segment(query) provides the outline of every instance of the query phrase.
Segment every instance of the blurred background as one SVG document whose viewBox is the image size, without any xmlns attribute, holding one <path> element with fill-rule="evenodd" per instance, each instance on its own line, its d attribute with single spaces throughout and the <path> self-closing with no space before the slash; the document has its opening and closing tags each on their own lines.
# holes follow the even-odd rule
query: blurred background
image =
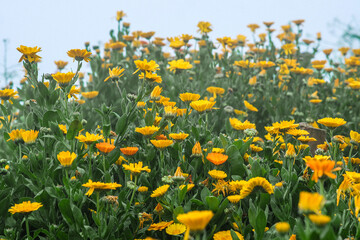
<svg viewBox="0 0 360 240">
<path fill-rule="evenodd" d="M 236 0 L 225 0 L 221 1 L 209 0 L 180 0 L 176 1 L 162 0 L 133 0 L 129 1 L 115 0 L 102 1 L 82 0 L 69 0 L 55 1 L 37 0 L 29 1 L 25 0 L 19 1 L 14 0 L 4 2 L 0 9 L 0 88 L 4 87 L 11 80 L 17 86 L 24 74 L 22 64 L 17 62 L 21 55 L 16 49 L 20 44 L 31 47 L 38 46 L 43 50 L 38 54 L 42 57 L 42 61 L 39 65 L 39 73 L 53 73 L 57 70 L 54 61 L 59 60 L 69 61 L 67 69 L 75 71 L 76 66 L 66 54 L 68 50 L 76 48 L 84 48 L 84 42 L 88 41 L 93 45 L 102 45 L 109 40 L 109 30 L 117 28 L 116 11 L 123 10 L 127 15 L 123 21 L 131 23 L 130 30 L 155 31 L 157 37 L 171 37 L 186 34 L 198 35 L 196 24 L 200 21 L 207 21 L 212 24 L 213 30 L 209 35 L 214 42 L 217 37 L 228 36 L 234 38 L 239 34 L 245 35 L 251 40 L 252 34 L 247 25 L 254 22 L 262 27 L 255 32 L 257 34 L 266 32 L 262 21 L 274 21 L 272 28 L 279 29 L 281 25 L 286 25 L 293 20 L 304 19 L 303 30 L 303 37 L 315 41 L 317 32 L 321 32 L 322 36 L 321 49 L 332 48 L 336 49 L 343 46 L 360 48 L 360 33 L 359 20 L 360 0 L 354 0 L 341 1 L 335 0 L 304 0 L 300 1 L 278 0 L 271 1 L 265 0 L 250 1 Z M 325 57 L 318 53 L 320 58 Z"/>
</svg>

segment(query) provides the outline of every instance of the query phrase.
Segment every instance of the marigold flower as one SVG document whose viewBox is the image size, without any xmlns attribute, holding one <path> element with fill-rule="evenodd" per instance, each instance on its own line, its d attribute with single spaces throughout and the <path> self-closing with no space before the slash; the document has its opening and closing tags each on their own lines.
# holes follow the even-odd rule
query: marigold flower
<svg viewBox="0 0 360 240">
<path fill-rule="evenodd" d="M 60 87 L 63 88 L 64 88 L 69 85 L 69 84 L 74 77 L 75 75 L 76 74 L 72 72 L 64 73 L 59 72 L 51 75 L 55 81 L 57 81 Z"/>
<path fill-rule="evenodd" d="M 297 138 L 299 141 L 307 143 L 307 142 L 318 141 L 316 139 L 308 136 L 301 136 Z"/>
<path fill-rule="evenodd" d="M 269 194 L 273 194 L 274 192 L 274 188 L 265 178 L 259 177 L 254 177 L 256 178 L 252 178 L 246 182 L 246 183 L 240 191 L 241 199 L 243 199 L 251 194 L 253 190 L 257 187 L 261 187 Z"/>
<path fill-rule="evenodd" d="M 21 132 L 21 135 L 23 140 L 26 144 L 30 144 L 35 143 L 36 140 L 38 136 L 39 132 L 40 131 L 29 130 L 27 131 L 25 131 Z"/>
<path fill-rule="evenodd" d="M 335 163 L 336 165 L 335 161 L 329 160 L 320 161 L 316 159 L 312 159 L 308 161 L 307 162 L 307 166 L 309 166 L 313 171 L 314 172 L 312 178 L 315 182 L 318 182 L 318 179 L 322 177 L 324 174 L 330 178 L 335 179 L 336 177 L 336 175 L 331 172 L 335 170 L 339 170 L 338 169 L 334 169 Z"/>
<path fill-rule="evenodd" d="M 258 24 L 251 24 L 247 25 L 248 29 L 249 27 L 250 29 L 253 33 L 257 30 L 256 29 L 260 27 Z"/>
<path fill-rule="evenodd" d="M 160 99 L 160 95 L 162 91 L 162 88 L 158 86 L 156 86 L 152 91 L 150 95 L 150 99 L 154 101 L 156 101 Z"/>
<path fill-rule="evenodd" d="M 318 213 L 321 209 L 325 202 L 325 200 L 323 196 L 318 193 L 302 192 L 300 192 L 300 194 L 298 206 L 300 211 L 307 212 L 313 212 Z"/>
<path fill-rule="evenodd" d="M 325 215 L 318 214 L 320 215 L 314 214 L 309 214 L 308 216 L 310 220 L 310 221 L 319 226 L 323 226 L 325 225 L 331 221 L 331 218 L 329 216 Z"/>
<path fill-rule="evenodd" d="M 190 103 L 190 106 L 195 110 L 201 113 L 208 110 L 212 109 L 216 102 L 213 102 L 205 100 L 197 100 L 199 101 L 194 101 Z"/>
<path fill-rule="evenodd" d="M 163 149 L 173 144 L 173 141 L 171 140 L 150 140 L 153 145 L 157 148 L 159 149 Z"/>
<path fill-rule="evenodd" d="M 37 210 L 44 205 L 40 204 L 42 203 L 35 202 L 25 201 L 19 204 L 16 204 L 13 206 L 8 210 L 11 214 L 20 213 L 27 213 L 32 212 Z"/>
<path fill-rule="evenodd" d="M 183 59 L 177 59 L 179 60 L 174 60 L 169 62 L 168 64 L 171 65 L 168 68 L 171 72 L 176 73 L 182 70 L 184 70 L 191 69 L 193 65 Z"/>
<path fill-rule="evenodd" d="M 199 142 L 196 142 L 192 149 L 192 155 L 190 156 L 195 157 L 201 157 L 202 155 L 202 151 L 201 146 Z"/>
<path fill-rule="evenodd" d="M 214 98 L 216 98 L 217 94 L 220 95 L 224 94 L 225 90 L 225 89 L 218 87 L 210 86 L 212 87 L 208 87 L 206 90 L 210 93 L 212 93 Z"/>
<path fill-rule="evenodd" d="M 171 185 L 164 185 L 162 186 L 161 186 L 154 190 L 151 195 L 152 198 L 163 196 L 168 190 L 170 186 Z"/>
<path fill-rule="evenodd" d="M 244 99 L 244 104 L 245 106 L 248 110 L 258 112 L 258 109 L 251 104 L 245 100 Z"/>
<path fill-rule="evenodd" d="M 148 191 L 148 187 L 144 186 L 140 186 L 137 190 L 139 192 L 147 192 Z"/>
<path fill-rule="evenodd" d="M 95 189 L 96 190 L 98 191 L 103 190 L 114 190 L 119 187 L 123 187 L 122 186 L 121 184 L 113 183 L 94 182 L 93 182 L 90 178 L 87 183 L 82 185 L 84 187 L 90 188 L 89 189 L 85 195 L 91 196 Z"/>
<path fill-rule="evenodd" d="M 92 91 L 88 92 L 81 92 L 81 94 L 84 98 L 89 99 L 96 98 L 94 97 L 98 96 L 99 92 L 97 91 Z"/>
<path fill-rule="evenodd" d="M 110 79 L 115 81 L 119 79 L 125 74 L 123 73 L 125 70 L 125 69 L 118 67 L 116 67 L 112 69 L 109 68 L 109 76 L 103 81 L 105 82 Z"/>
<path fill-rule="evenodd" d="M 41 57 L 36 54 L 41 51 L 41 48 L 36 46 L 34 47 L 28 47 L 23 45 L 19 45 L 21 46 L 17 48 L 18 51 L 23 54 L 19 60 L 19 62 L 26 60 L 31 63 L 40 61 Z"/>
<path fill-rule="evenodd" d="M 71 166 L 73 161 L 74 161 L 77 156 L 74 152 L 70 153 L 69 151 L 64 151 L 60 152 L 57 156 L 57 160 L 58 159 L 62 166 L 66 167 Z"/>
<path fill-rule="evenodd" d="M 183 234 L 186 230 L 186 226 L 182 224 L 178 223 L 174 223 L 172 224 L 166 228 L 166 233 L 170 235 L 176 236 L 177 235 Z"/>
<path fill-rule="evenodd" d="M 209 153 L 206 157 L 206 159 L 216 165 L 218 165 L 222 164 L 227 161 L 228 157 L 227 155 L 220 153 Z"/>
<path fill-rule="evenodd" d="M 137 153 L 139 149 L 138 147 L 128 147 L 124 148 L 120 148 L 120 150 L 124 155 L 131 156 Z"/>
<path fill-rule="evenodd" d="M 122 18 L 126 16 L 126 13 L 122 11 L 117 11 L 116 19 L 118 22 L 122 20 Z"/>
<path fill-rule="evenodd" d="M 293 54 L 294 49 L 296 46 L 295 44 L 291 43 L 287 44 L 286 44 L 281 47 L 284 51 L 286 55 Z"/>
<path fill-rule="evenodd" d="M 227 177 L 227 175 L 224 171 L 218 170 L 212 170 L 207 173 L 213 178 L 216 179 L 223 179 Z"/>
<path fill-rule="evenodd" d="M 229 118 L 230 124 L 234 129 L 238 130 L 255 129 L 256 129 L 256 125 L 252 123 L 251 123 L 247 120 L 243 122 L 242 122 L 236 118 Z"/>
<path fill-rule="evenodd" d="M 22 133 L 26 131 L 23 129 L 15 129 L 13 130 L 9 133 L 8 133 L 10 138 L 9 139 L 8 141 L 11 140 L 15 142 L 16 143 L 20 142 L 21 140 L 22 142 Z"/>
<path fill-rule="evenodd" d="M 141 134 L 145 136 L 149 136 L 153 134 L 159 130 L 161 128 L 154 126 L 145 126 L 147 127 L 137 128 L 136 127 L 135 132 L 141 133 Z"/>
<path fill-rule="evenodd" d="M 275 229 L 276 227 L 277 232 L 282 233 L 286 233 L 290 230 L 290 226 L 288 222 L 279 222 L 275 224 Z"/>
<path fill-rule="evenodd" d="M 3 102 L 8 100 L 12 105 L 13 103 L 10 99 L 11 97 L 15 97 L 15 95 L 19 92 L 12 90 L 14 89 L 2 89 L 4 90 L 0 90 L 0 94 L 1 104 L 3 104 L 5 103 Z"/>
<path fill-rule="evenodd" d="M 115 148 L 115 146 L 114 145 L 107 142 L 101 142 L 99 143 L 98 143 L 95 145 L 97 149 L 101 151 L 102 153 L 106 153 L 106 154 L 114 150 Z"/>
<path fill-rule="evenodd" d="M 216 240 L 231 240 L 233 239 L 231 235 L 231 231 L 229 230 L 225 231 L 221 231 L 214 234 L 213 239 Z M 244 240 L 243 236 L 238 232 L 236 231 L 234 231 L 237 236 L 239 240 Z"/>
<path fill-rule="evenodd" d="M 139 60 L 134 61 L 135 65 L 136 65 L 137 69 L 134 73 L 134 74 L 140 70 L 143 71 L 148 71 L 153 72 L 157 70 L 159 70 L 159 65 L 153 60 L 152 60 L 148 62 L 145 58 L 143 61 Z"/>
<path fill-rule="evenodd" d="M 187 227 L 189 231 L 199 231 L 204 230 L 214 215 L 212 211 L 206 210 L 202 211 L 193 211 L 183 214 L 179 214 L 176 219 Z"/>
<path fill-rule="evenodd" d="M 74 58 L 74 62 L 75 60 L 80 62 L 80 61 L 84 60 L 85 62 L 89 62 L 90 60 L 91 52 L 89 52 L 85 49 L 72 49 L 68 51 L 67 54 L 69 57 Z"/>
<path fill-rule="evenodd" d="M 285 157 L 295 157 L 296 155 L 295 149 L 294 145 L 289 143 L 287 147 L 287 150 L 285 154 Z"/>
<path fill-rule="evenodd" d="M 183 185 L 185 184 L 179 186 L 180 191 L 181 190 L 186 187 L 187 187 L 187 192 L 189 192 L 194 186 L 195 188 L 195 184 L 191 184 Z"/>
<path fill-rule="evenodd" d="M 68 62 L 60 60 L 58 61 L 54 61 L 54 62 L 56 65 L 59 71 L 60 70 L 61 70 L 65 68 L 68 63 Z"/>
<path fill-rule="evenodd" d="M 146 171 L 146 172 L 150 173 L 151 171 L 148 166 L 144 166 L 143 168 L 143 162 L 139 161 L 138 163 L 130 163 L 129 165 L 125 164 L 123 164 L 124 171 L 125 170 L 131 171 L 131 174 L 137 176 L 135 175 L 139 175 L 142 171 Z"/>
<path fill-rule="evenodd" d="M 231 195 L 227 197 L 227 198 L 230 202 L 236 204 L 234 203 L 238 203 L 241 199 L 241 195 Z"/>
<path fill-rule="evenodd" d="M 175 140 L 176 141 L 182 141 L 186 139 L 189 135 L 190 134 L 182 133 L 171 133 L 170 132 L 169 137 Z"/>
<path fill-rule="evenodd" d="M 211 24 L 210 22 L 200 21 L 197 26 L 199 28 L 198 31 L 199 32 L 202 34 L 206 34 L 212 31 Z"/>
<path fill-rule="evenodd" d="M 87 132 L 86 133 L 84 137 L 84 135 L 80 135 L 75 137 L 77 139 L 81 142 L 86 143 L 88 145 L 92 144 L 92 143 L 102 139 L 103 139 L 105 138 L 101 135 L 95 134 L 91 134 Z"/>
<path fill-rule="evenodd" d="M 149 72 L 151 71 L 146 71 L 144 75 L 144 72 L 140 73 L 139 76 L 140 79 L 145 79 L 150 82 L 152 82 L 161 83 L 162 81 L 162 80 L 161 76 L 160 76 L 155 73 Z"/>
</svg>

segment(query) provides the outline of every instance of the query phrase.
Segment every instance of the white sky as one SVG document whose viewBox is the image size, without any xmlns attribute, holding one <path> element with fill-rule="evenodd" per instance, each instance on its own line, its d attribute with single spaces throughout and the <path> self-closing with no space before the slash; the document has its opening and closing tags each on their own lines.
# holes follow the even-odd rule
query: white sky
<svg viewBox="0 0 360 240">
<path fill-rule="evenodd" d="M 131 23 L 131 30 L 154 31 L 158 37 L 176 36 L 183 33 L 196 34 L 196 26 L 199 21 L 208 21 L 212 23 L 214 31 L 209 36 L 214 40 L 218 37 L 227 36 L 234 37 L 239 34 L 251 37 L 250 31 L 246 26 L 250 23 L 258 23 L 261 27 L 256 33 L 266 32 L 262 21 L 275 21 L 274 28 L 278 29 L 292 20 L 305 19 L 303 36 L 309 39 L 314 39 L 317 32 L 321 32 L 324 40 L 321 46 L 323 48 L 335 48 L 339 47 L 338 41 L 340 36 L 332 33 L 331 25 L 336 18 L 345 23 L 359 19 L 360 4 L 359 0 L 269 0 L 224 0 L 220 1 L 210 0 L 130 0 L 126 1 L 120 0 L 97 1 L 89 0 L 11 0 L 3 2 L 0 11 L 0 39 L 8 39 L 7 65 L 12 70 L 17 70 L 17 77 L 13 79 L 15 83 L 21 79 L 23 74 L 21 64 L 17 63 L 21 55 L 16 49 L 19 45 L 38 46 L 42 48 L 42 61 L 39 65 L 41 73 L 52 73 L 57 69 L 53 60 L 62 60 L 69 61 L 68 70 L 77 68 L 65 52 L 74 48 L 84 48 L 84 41 L 90 41 L 92 45 L 106 42 L 109 38 L 109 30 L 118 28 L 115 18 L 116 10 L 123 10 L 128 14 L 124 20 Z M 0 73 L 3 73 L 4 44 L 0 41 Z M 5 85 L 2 75 L 0 75 L 0 88 Z"/>
</svg>

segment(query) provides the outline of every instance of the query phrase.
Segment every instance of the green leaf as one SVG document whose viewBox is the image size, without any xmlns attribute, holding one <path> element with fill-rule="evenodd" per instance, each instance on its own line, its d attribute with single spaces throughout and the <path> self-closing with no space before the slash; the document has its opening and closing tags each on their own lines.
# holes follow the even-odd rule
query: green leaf
<svg viewBox="0 0 360 240">
<path fill-rule="evenodd" d="M 121 116 L 118 120 L 115 127 L 115 130 L 118 135 L 122 135 L 126 129 L 127 125 L 127 115 L 125 114 Z"/>
<path fill-rule="evenodd" d="M 2 104 L 0 104 L 1 110 L 3 114 L 3 116 L 8 116 L 9 115 L 7 110 L 5 106 Z"/>
<path fill-rule="evenodd" d="M 146 126 L 150 126 L 154 124 L 154 120 L 153 115 L 151 111 L 147 111 L 146 115 L 145 116 L 145 122 Z"/>
<path fill-rule="evenodd" d="M 34 115 L 31 111 L 31 114 L 30 112 L 26 118 L 26 125 L 28 129 L 32 129 L 34 124 Z"/>
<path fill-rule="evenodd" d="M 67 223 L 71 226 L 75 223 L 73 215 L 70 205 L 70 200 L 68 199 L 62 199 L 59 203 L 58 205 L 61 213 Z"/>
<path fill-rule="evenodd" d="M 48 127 L 49 127 L 49 121 L 55 122 L 59 122 L 60 121 L 60 117 L 58 113 L 55 111 L 48 111 L 44 114 L 43 119 L 43 126 Z"/>
<path fill-rule="evenodd" d="M 46 99 L 48 97 L 49 93 L 48 88 L 43 84 L 45 83 L 39 82 L 37 84 L 38 89 L 42 97 Z"/>
<path fill-rule="evenodd" d="M 239 238 L 233 229 L 231 229 L 230 234 L 231 232 L 231 236 L 233 240 L 241 240 Z"/>
<path fill-rule="evenodd" d="M 210 210 L 214 211 L 215 212 L 217 211 L 220 203 L 218 199 L 216 197 L 212 196 L 207 196 L 206 198 L 206 202 Z"/>
<path fill-rule="evenodd" d="M 206 197 L 211 195 L 211 194 L 210 190 L 206 187 L 204 187 L 201 192 L 201 198 L 202 202 L 206 202 Z"/>
<path fill-rule="evenodd" d="M 256 220 L 255 233 L 256 231 L 256 239 L 262 239 L 263 237 L 263 236 L 267 222 L 266 217 L 264 211 L 260 209 L 257 215 Z"/>
<path fill-rule="evenodd" d="M 82 125 L 80 121 L 78 120 L 73 120 L 75 121 L 71 122 L 70 126 L 67 132 L 66 139 L 70 140 L 74 139 L 74 138 L 82 128 Z"/>
<path fill-rule="evenodd" d="M 178 191 L 178 204 L 181 204 L 183 201 L 186 195 L 187 191 L 187 185 L 184 186 L 186 187 L 184 187 L 180 190 L 179 188 Z"/>
</svg>

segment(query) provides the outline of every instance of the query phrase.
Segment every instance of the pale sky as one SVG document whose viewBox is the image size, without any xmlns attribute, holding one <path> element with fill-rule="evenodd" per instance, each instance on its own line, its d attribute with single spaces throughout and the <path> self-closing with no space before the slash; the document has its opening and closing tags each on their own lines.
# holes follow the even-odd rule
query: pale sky
<svg viewBox="0 0 360 240">
<path fill-rule="evenodd" d="M 334 20 L 336 18 L 345 23 L 359 23 L 360 0 L 303 0 L 299 1 L 283 0 L 224 0 L 220 1 L 208 0 L 131 0 L 127 1 L 119 0 L 98 1 L 88 0 L 30 0 L 13 0 L 11 1 L 3 1 L 0 11 L 0 38 L 8 40 L 7 65 L 11 70 L 17 70 L 17 77 L 13 79 L 16 84 L 23 76 L 21 64 L 17 63 L 21 55 L 16 49 L 19 45 L 25 45 L 30 47 L 39 46 L 43 50 L 38 54 L 42 57 L 42 61 L 39 65 L 40 73 L 53 73 L 57 69 L 53 61 L 58 60 L 70 61 L 67 70 L 76 69 L 76 64 L 65 54 L 69 50 L 75 48 L 84 48 L 84 41 L 90 41 L 92 45 L 109 41 L 109 30 L 118 28 L 115 18 L 116 10 L 123 10 L 127 15 L 124 20 L 131 23 L 131 30 L 154 31 L 160 37 L 177 36 L 184 33 L 196 35 L 198 21 L 208 21 L 212 23 L 214 31 L 209 34 L 214 41 L 217 37 L 229 36 L 234 38 L 237 34 L 242 34 L 251 37 L 251 33 L 246 26 L 251 23 L 258 23 L 261 27 L 256 34 L 265 32 L 262 21 L 275 21 L 273 28 L 278 29 L 292 20 L 305 19 L 303 37 L 314 40 L 317 32 L 321 32 L 324 40 L 321 45 L 322 49 L 339 47 L 340 31 L 336 34 L 332 33 Z M 0 45 L 0 87 L 4 87 L 3 68 L 4 60 L 4 46 L 1 40 Z"/>
</svg>

